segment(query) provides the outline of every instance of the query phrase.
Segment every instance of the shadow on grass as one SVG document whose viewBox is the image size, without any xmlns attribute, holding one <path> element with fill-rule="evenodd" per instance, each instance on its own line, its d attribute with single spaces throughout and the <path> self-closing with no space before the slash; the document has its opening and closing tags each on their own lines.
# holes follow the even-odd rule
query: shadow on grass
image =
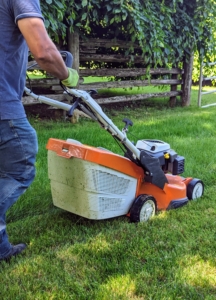
<svg viewBox="0 0 216 300">
<path fill-rule="evenodd" d="M 214 213 L 209 211 L 212 205 L 201 200 L 197 206 L 196 202 L 190 202 L 188 206 L 177 210 L 160 213 L 148 223 L 137 224 L 129 223 L 127 217 L 121 217 L 107 220 L 97 221 L 88 220 L 58 209 L 48 213 L 22 220 L 10 225 L 9 231 L 13 232 L 13 239 L 16 243 L 20 237 L 27 239 L 29 246 L 25 254 L 20 259 L 19 264 L 11 264 L 7 270 L 8 275 L 12 281 L 24 284 L 26 271 L 29 269 L 31 278 L 28 290 L 37 294 L 42 290 L 45 297 L 49 297 L 50 292 L 56 293 L 62 300 L 72 296 L 76 299 L 133 299 L 150 296 L 156 299 L 199 299 L 216 296 L 216 292 L 214 284 L 214 279 L 208 278 L 203 269 L 208 265 L 208 274 L 213 273 L 215 269 L 214 251 L 215 243 L 214 225 L 212 221 Z M 19 291 L 19 295 L 24 295 L 24 291 Z M 199 269 L 199 274 L 193 274 Z"/>
</svg>

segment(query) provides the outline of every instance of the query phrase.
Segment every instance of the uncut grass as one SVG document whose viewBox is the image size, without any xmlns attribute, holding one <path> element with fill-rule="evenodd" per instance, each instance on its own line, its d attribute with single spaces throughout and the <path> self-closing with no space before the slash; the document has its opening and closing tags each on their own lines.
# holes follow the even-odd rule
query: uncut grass
<svg viewBox="0 0 216 300">
<path fill-rule="evenodd" d="M 37 174 L 34 182 L 30 188 L 8 212 L 8 232 L 12 243 L 23 241 L 29 244 L 26 252 L 8 265 L 2 263 L 0 267 L 1 299 L 215 299 L 216 295 L 215 226 L 216 204 L 215 187 L 216 155 L 215 134 L 216 122 L 215 117 L 216 107 L 201 109 L 196 106 L 197 94 L 196 89 L 192 96 L 191 107 L 170 109 L 166 107 L 142 106 L 135 109 L 128 107 L 118 111 L 107 110 L 107 114 L 120 129 L 123 125 L 122 119 L 129 116 L 135 124 L 129 130 L 128 137 L 133 140 L 148 138 L 156 138 L 168 142 L 177 153 L 185 157 L 185 175 L 203 179 L 205 186 L 205 193 L 202 198 L 176 210 L 160 212 L 149 222 L 140 224 L 133 224 L 124 216 L 108 220 L 92 221 L 61 210 L 53 206 L 47 171 L 47 151 L 45 147 L 49 137 L 64 139 L 70 137 L 78 140 L 85 144 L 104 147 L 117 153 L 123 154 L 110 135 L 92 121 L 83 118 L 76 124 L 60 121 L 47 121 L 36 118 L 30 120 L 38 132 L 39 150 L 37 161 Z"/>
</svg>

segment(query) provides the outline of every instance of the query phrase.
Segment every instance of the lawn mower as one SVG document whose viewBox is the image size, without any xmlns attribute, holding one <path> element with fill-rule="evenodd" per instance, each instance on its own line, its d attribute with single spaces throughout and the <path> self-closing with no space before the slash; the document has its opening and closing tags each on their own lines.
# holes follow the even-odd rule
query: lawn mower
<svg viewBox="0 0 216 300">
<path fill-rule="evenodd" d="M 157 211 L 178 208 L 186 204 L 191 200 L 199 198 L 203 195 L 204 187 L 202 180 L 190 177 L 185 178 L 179 175 L 184 172 L 185 158 L 177 154 L 166 142 L 155 139 L 138 140 L 135 144 L 126 137 L 130 126 L 134 125 L 130 119 L 123 119 L 124 125 L 120 131 L 92 97 L 93 91 L 88 92 L 76 89 L 71 89 L 63 86 L 64 92 L 72 103 L 65 103 L 34 94 L 30 89 L 25 88 L 26 93 L 41 102 L 67 111 L 69 118 L 73 115 L 75 109 L 81 110 L 93 120 L 98 122 L 102 128 L 112 135 L 124 152 L 123 156 L 114 153 L 107 149 L 83 144 L 79 141 L 69 138 L 65 140 L 50 138 L 46 147 L 48 151 L 48 171 L 51 187 L 53 202 L 55 206 L 83 217 L 96 220 L 112 218 L 118 216 L 127 215 L 132 222 L 141 222 L 149 220 Z"/>
</svg>

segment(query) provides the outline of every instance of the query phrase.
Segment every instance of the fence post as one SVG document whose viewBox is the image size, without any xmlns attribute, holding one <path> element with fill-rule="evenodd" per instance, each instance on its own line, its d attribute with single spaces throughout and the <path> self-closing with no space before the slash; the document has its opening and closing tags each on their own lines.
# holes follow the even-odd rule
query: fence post
<svg viewBox="0 0 216 300">
<path fill-rule="evenodd" d="M 68 31 L 68 48 L 69 52 L 71 52 L 73 56 L 73 69 L 76 69 L 79 74 L 79 67 L 80 63 L 79 58 L 79 34 L 76 32 L 71 33 L 71 32 Z"/>
<path fill-rule="evenodd" d="M 176 96 L 171 96 L 173 97 L 170 97 L 169 101 L 169 105 L 170 107 L 174 107 L 176 104 Z M 171 85 L 171 90 L 170 88 L 171 93 L 173 91 L 177 91 L 177 85 Z M 178 79 L 178 74 L 172 74 L 171 77 L 171 79 Z"/>
<path fill-rule="evenodd" d="M 191 55 L 187 61 L 186 56 L 185 57 L 183 63 L 183 70 L 182 81 L 183 79 L 182 88 L 182 106 L 189 106 L 190 104 L 191 91 L 192 81 L 193 60 L 193 55 Z"/>
<path fill-rule="evenodd" d="M 202 90 L 203 76 L 203 60 L 201 60 L 200 67 L 200 72 L 199 85 L 198 100 L 198 105 L 200 108 L 201 104 Z"/>
</svg>

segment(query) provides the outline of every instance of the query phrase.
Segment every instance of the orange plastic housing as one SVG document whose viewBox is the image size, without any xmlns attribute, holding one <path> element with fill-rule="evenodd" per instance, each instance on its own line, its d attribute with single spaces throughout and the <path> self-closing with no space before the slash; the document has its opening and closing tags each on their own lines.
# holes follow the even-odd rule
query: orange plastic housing
<svg viewBox="0 0 216 300">
<path fill-rule="evenodd" d="M 151 195 L 155 198 L 158 211 L 167 209 L 172 201 L 183 200 L 187 199 L 186 191 L 186 187 L 188 183 L 193 179 L 191 178 L 184 178 L 176 175 L 166 174 L 167 179 L 168 183 L 165 184 L 164 189 L 160 189 L 160 188 L 150 183 L 145 182 L 145 178 L 143 169 L 131 161 L 129 159 L 111 152 L 107 150 L 77 143 L 69 142 L 62 140 L 50 138 L 47 144 L 46 148 L 51 151 L 54 151 L 57 155 L 67 159 L 74 157 L 94 163 L 111 169 L 125 174 L 137 179 L 136 197 L 142 194 L 147 194 Z"/>
</svg>

